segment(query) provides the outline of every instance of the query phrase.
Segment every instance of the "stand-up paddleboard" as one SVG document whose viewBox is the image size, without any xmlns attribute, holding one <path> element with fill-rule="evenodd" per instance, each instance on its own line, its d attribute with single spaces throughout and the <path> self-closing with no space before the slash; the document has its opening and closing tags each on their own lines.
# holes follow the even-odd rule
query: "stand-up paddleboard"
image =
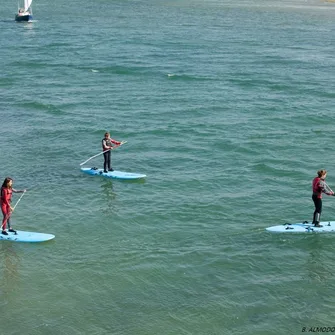
<svg viewBox="0 0 335 335">
<path fill-rule="evenodd" d="M 321 227 L 315 227 L 313 223 L 311 222 L 305 221 L 301 223 L 293 223 L 295 224 L 286 223 L 282 225 L 279 225 L 266 228 L 267 231 L 275 233 L 326 233 L 335 232 L 335 221 L 320 222 Z"/>
<path fill-rule="evenodd" d="M 128 172 L 116 171 L 109 171 L 106 173 L 102 170 L 104 169 L 92 168 L 81 168 L 81 171 L 87 174 L 95 176 L 100 176 L 110 178 L 120 179 L 127 180 L 134 180 L 144 178 L 147 176 L 144 174 L 132 173 Z"/>
<path fill-rule="evenodd" d="M 0 241 L 5 240 L 9 241 L 22 242 L 43 242 L 48 241 L 55 238 L 55 235 L 43 233 L 30 232 L 24 231 L 17 231 L 16 234 L 8 231 L 8 235 L 4 235 L 0 233 Z"/>
</svg>

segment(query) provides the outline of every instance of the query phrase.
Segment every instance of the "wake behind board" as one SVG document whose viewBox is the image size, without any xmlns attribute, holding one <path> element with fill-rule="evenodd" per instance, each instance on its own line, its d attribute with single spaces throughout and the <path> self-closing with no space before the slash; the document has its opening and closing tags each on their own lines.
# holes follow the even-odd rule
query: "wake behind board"
<svg viewBox="0 0 335 335">
<path fill-rule="evenodd" d="M 335 231 L 335 221 L 320 222 L 321 227 L 320 228 L 316 227 L 310 222 L 304 221 L 306 222 L 299 223 L 289 224 L 291 223 L 286 223 L 282 225 L 279 225 L 266 228 L 267 231 L 275 233 L 334 233 Z"/>
<path fill-rule="evenodd" d="M 128 172 L 116 171 L 109 171 L 106 173 L 103 172 L 103 169 L 91 168 L 81 168 L 81 171 L 87 174 L 95 176 L 100 176 L 110 178 L 128 180 L 134 180 L 139 179 L 147 177 L 146 176 L 145 174 L 132 173 Z"/>
<path fill-rule="evenodd" d="M 55 236 L 55 235 L 43 233 L 30 232 L 24 231 L 17 231 L 17 234 L 8 231 L 8 235 L 4 235 L 0 233 L 0 241 L 4 240 L 18 242 L 43 242 L 48 241 L 56 237 Z"/>
</svg>

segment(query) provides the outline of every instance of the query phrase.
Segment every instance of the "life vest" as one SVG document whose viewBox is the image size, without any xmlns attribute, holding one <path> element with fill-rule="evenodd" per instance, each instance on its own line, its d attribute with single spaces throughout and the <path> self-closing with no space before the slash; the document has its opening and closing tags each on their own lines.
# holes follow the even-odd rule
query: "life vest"
<svg viewBox="0 0 335 335">
<path fill-rule="evenodd" d="M 315 177 L 313 180 L 312 185 L 313 195 L 317 195 L 317 196 L 320 200 L 322 197 L 322 192 L 326 192 L 325 191 L 324 181 L 319 177 Z"/>
<path fill-rule="evenodd" d="M 107 150 L 105 147 L 105 146 L 109 147 L 113 146 L 112 145 L 111 138 L 105 139 L 104 137 L 102 140 L 102 147 L 103 151 Z M 105 141 L 105 145 L 104 144 Z"/>
</svg>

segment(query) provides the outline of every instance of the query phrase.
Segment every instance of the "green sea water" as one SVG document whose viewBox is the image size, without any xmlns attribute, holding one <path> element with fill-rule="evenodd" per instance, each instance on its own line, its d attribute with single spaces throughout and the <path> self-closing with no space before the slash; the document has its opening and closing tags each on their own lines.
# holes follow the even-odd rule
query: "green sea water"
<svg viewBox="0 0 335 335">
<path fill-rule="evenodd" d="M 0 334 L 138 335 L 301 334 L 304 329 L 334 327 L 335 301 L 334 295 L 335 235 L 276 235 L 264 231 L 267 226 L 311 220 L 314 209 L 311 197 L 311 182 L 319 168 L 328 169 L 327 183 L 335 189 L 334 121 L 335 81 L 334 35 L 335 4 L 316 0 L 271 1 L 267 0 L 234 1 L 230 0 L 128 1 L 113 0 L 33 1 L 34 22 L 20 24 L 13 22 L 18 3 L 8 0 L 1 1 L 0 39 L 0 123 L 0 181 L 11 175 L 16 189 L 29 189 L 11 217 L 15 229 L 55 234 L 56 238 L 48 243 L 29 244 L 0 241 Z M 128 141 L 125 145 L 112 152 L 112 166 L 117 170 L 147 174 L 146 180 L 127 182 L 87 176 L 80 171 L 80 163 L 100 152 L 104 131 L 110 131 L 113 138 Z M 335 220 L 334 197 L 324 197 L 322 220 Z M 102 167 L 103 159 L 100 155 L 85 166 Z"/>
</svg>

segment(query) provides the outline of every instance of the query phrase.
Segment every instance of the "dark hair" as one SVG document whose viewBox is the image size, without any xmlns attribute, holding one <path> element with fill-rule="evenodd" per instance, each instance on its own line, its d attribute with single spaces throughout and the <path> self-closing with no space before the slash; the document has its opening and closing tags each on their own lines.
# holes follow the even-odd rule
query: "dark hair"
<svg viewBox="0 0 335 335">
<path fill-rule="evenodd" d="M 106 137 L 106 135 L 110 135 L 109 131 L 108 133 L 107 131 L 105 134 Z"/>
<path fill-rule="evenodd" d="M 13 179 L 9 177 L 6 177 L 2 185 L 2 187 L 7 188 L 8 188 L 8 183 L 11 181 L 13 181 Z"/>
<path fill-rule="evenodd" d="M 318 171 L 317 172 L 318 177 L 320 177 L 320 178 L 326 174 L 328 172 L 324 169 L 322 169 Z"/>
</svg>

